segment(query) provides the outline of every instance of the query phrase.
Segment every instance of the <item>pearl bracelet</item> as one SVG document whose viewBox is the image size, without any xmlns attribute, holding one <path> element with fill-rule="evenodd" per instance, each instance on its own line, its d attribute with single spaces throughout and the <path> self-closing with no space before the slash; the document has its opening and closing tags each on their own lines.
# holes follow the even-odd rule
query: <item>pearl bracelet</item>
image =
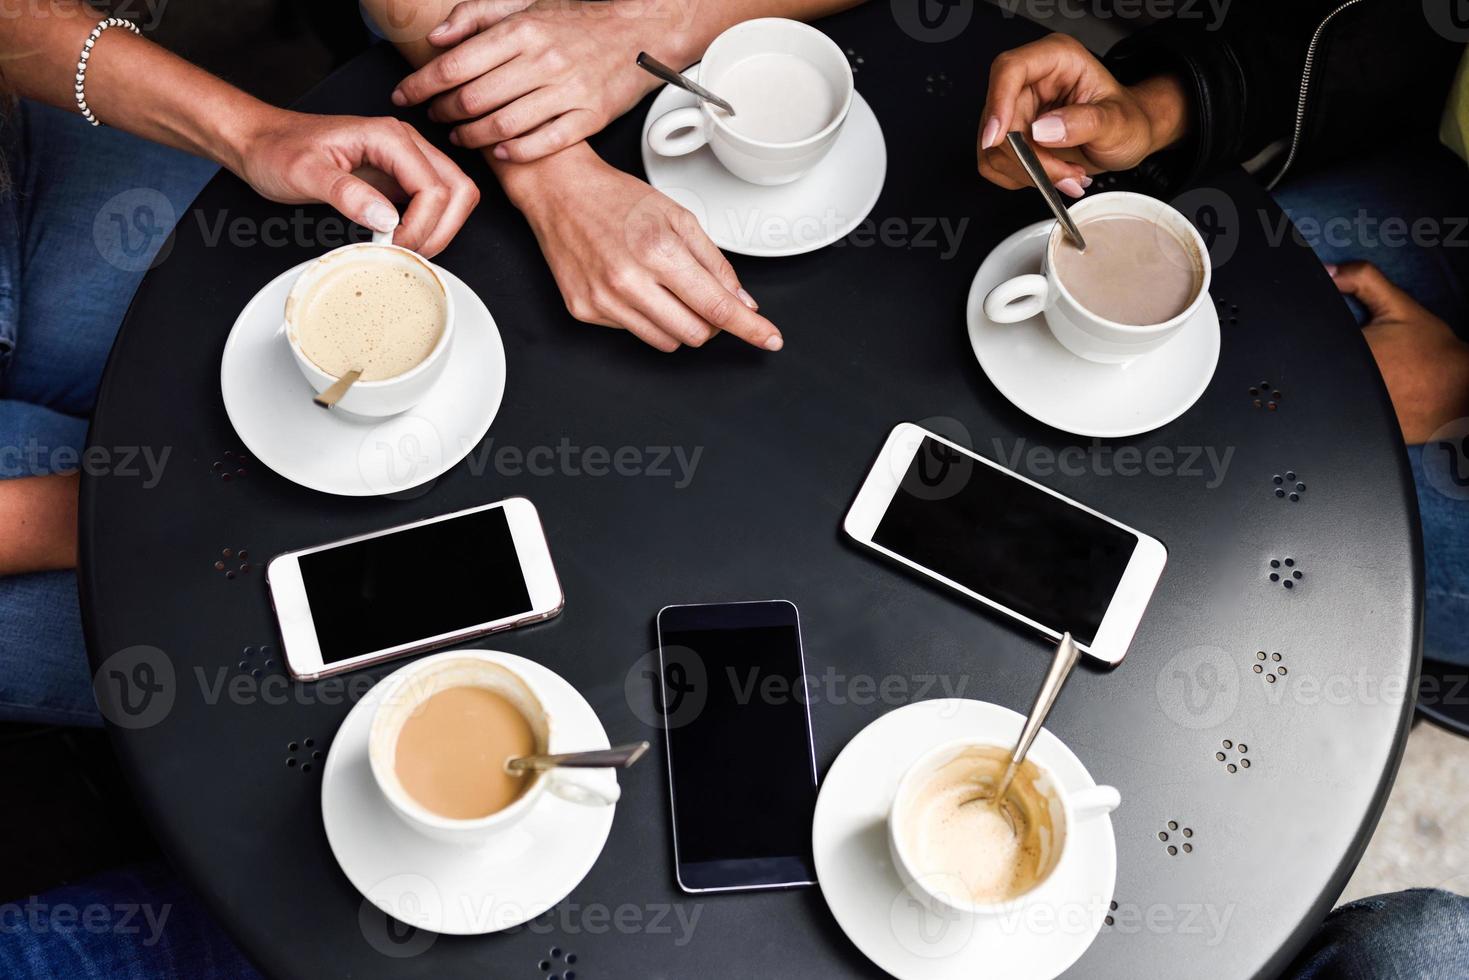
<svg viewBox="0 0 1469 980">
<path fill-rule="evenodd" d="M 88 106 L 84 92 L 84 86 L 87 67 L 93 47 L 103 32 L 112 27 L 124 27 L 136 35 L 142 36 L 139 27 L 132 21 L 116 17 L 110 17 L 97 23 L 90 33 L 85 42 L 76 67 L 75 80 L 75 101 L 82 116 L 93 126 L 99 126 L 100 122 Z"/>
</svg>

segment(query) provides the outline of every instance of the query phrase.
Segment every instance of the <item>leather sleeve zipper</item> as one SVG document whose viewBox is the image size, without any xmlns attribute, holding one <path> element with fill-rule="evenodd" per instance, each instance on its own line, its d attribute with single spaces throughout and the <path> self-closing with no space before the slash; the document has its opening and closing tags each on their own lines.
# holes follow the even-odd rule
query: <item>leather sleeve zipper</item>
<svg viewBox="0 0 1469 980">
<path fill-rule="evenodd" d="M 1364 1 L 1362 0 L 1344 0 L 1324 17 L 1314 30 L 1307 48 L 1301 76 L 1293 133 L 1288 154 L 1280 169 L 1267 185 L 1267 189 L 1273 189 L 1293 164 L 1298 154 L 1302 138 L 1310 84 L 1317 50 L 1324 32 L 1331 20 L 1343 11 Z"/>
</svg>

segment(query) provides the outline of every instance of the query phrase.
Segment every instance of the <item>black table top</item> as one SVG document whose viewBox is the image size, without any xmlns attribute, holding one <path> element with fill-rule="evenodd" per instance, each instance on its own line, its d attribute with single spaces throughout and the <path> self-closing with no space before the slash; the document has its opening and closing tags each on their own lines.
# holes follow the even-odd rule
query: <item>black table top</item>
<svg viewBox="0 0 1469 980">
<path fill-rule="evenodd" d="M 216 571 L 222 549 L 246 549 L 254 558 L 522 493 L 539 506 L 568 599 L 558 620 L 483 644 L 537 659 L 567 677 L 593 703 L 614 742 L 655 736 L 630 675 L 654 646 L 652 616 L 666 603 L 784 596 L 800 605 L 810 672 L 837 678 L 839 695 L 813 707 L 818 762 L 823 772 L 854 733 L 902 701 L 955 691 L 1025 711 L 1049 662 L 1047 647 L 976 607 L 876 561 L 841 538 L 839 521 L 887 431 L 898 420 L 924 421 L 1165 542 L 1171 559 L 1127 660 L 1112 672 L 1089 666 L 1071 679 L 1048 724 L 1124 802 L 1114 818 L 1120 860 L 1113 918 L 1071 973 L 1078 976 L 1244 976 L 1276 973 L 1339 895 L 1384 804 L 1410 721 L 1421 603 L 1421 560 L 1412 485 L 1386 394 L 1360 335 L 1312 253 L 1289 238 L 1268 195 L 1238 171 L 1181 197 L 1180 206 L 1216 234 L 1214 294 L 1224 313 L 1222 356 L 1211 386 L 1183 418 L 1143 437 L 1094 443 L 1044 428 L 1005 402 L 977 367 L 966 337 L 963 300 L 976 267 L 995 242 L 1043 214 L 1038 195 L 1004 193 L 978 180 L 973 156 L 984 77 L 993 54 L 1035 37 L 1036 28 L 983 5 L 953 40 L 895 25 L 888 4 L 870 4 L 821 25 L 860 61 L 857 82 L 885 129 L 890 170 L 864 237 L 794 259 L 734 261 L 745 283 L 787 335 L 786 350 L 771 357 L 724 337 L 701 350 L 662 356 L 624 334 L 571 321 L 525 223 L 494 189 L 441 261 L 485 298 L 504 336 L 510 375 L 492 446 L 665 447 L 700 454 L 694 476 L 537 475 L 457 466 L 427 489 L 388 499 L 343 499 L 305 490 L 258 466 L 226 482 L 213 464 L 243 450 L 222 409 L 217 364 L 236 311 L 270 278 L 328 246 L 329 212 L 269 205 L 228 174 L 215 179 L 181 221 L 174 250 L 141 286 L 111 357 L 90 436 L 96 445 L 170 448 L 159 485 L 117 475 L 83 480 L 82 600 L 93 667 L 140 644 L 154 649 L 156 699 L 113 736 L 141 804 L 173 861 L 267 974 L 283 976 L 535 976 L 551 945 L 577 953 L 579 977 L 882 976 L 841 933 L 816 889 L 707 898 L 682 895 L 674 886 L 664 763 L 655 757 L 623 775 L 623 799 L 602 859 L 565 902 L 529 926 L 482 938 L 389 936 L 333 861 L 320 821 L 320 768 L 285 763 L 325 749 L 352 703 L 390 666 L 315 685 L 289 684 L 278 661 L 258 679 L 239 667 L 243 648 L 278 643 L 263 576 Z M 316 112 L 382 113 L 403 66 L 390 49 L 362 55 L 305 101 Z M 596 141 L 611 163 L 636 172 L 642 106 Z M 300 218 L 289 244 L 210 235 L 222 221 Z M 1290 557 L 1305 575 L 1291 592 L 1268 580 L 1268 561 Z M 1298 503 L 1274 496 L 1273 477 L 1291 470 L 1309 488 Z M 1192 852 L 1172 854 L 1159 836 L 1173 821 L 1192 830 Z M 1086 449 L 1084 472 L 1045 465 L 1066 446 Z M 1249 388 L 1264 381 L 1281 392 L 1275 409 L 1256 405 Z M 860 679 L 887 679 L 902 697 L 872 696 Z M 952 253 L 941 244 L 938 221 L 963 231 Z M 486 188 L 494 184 L 480 163 L 464 161 Z"/>
</svg>

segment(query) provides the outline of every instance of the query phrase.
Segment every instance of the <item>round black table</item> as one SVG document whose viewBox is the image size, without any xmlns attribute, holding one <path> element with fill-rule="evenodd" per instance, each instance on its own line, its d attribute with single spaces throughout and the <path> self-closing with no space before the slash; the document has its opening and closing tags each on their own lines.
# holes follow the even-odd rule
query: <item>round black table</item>
<svg viewBox="0 0 1469 980">
<path fill-rule="evenodd" d="M 221 406 L 217 364 L 235 313 L 267 280 L 334 243 L 311 237 L 328 212 L 268 205 L 227 174 L 215 179 L 180 222 L 175 248 L 140 288 L 110 359 L 90 437 L 96 445 L 170 450 L 162 481 L 95 475 L 82 484 L 82 592 L 91 658 L 118 692 L 112 732 L 140 802 L 172 860 L 254 960 L 271 976 L 537 977 L 551 947 L 575 954 L 579 978 L 881 976 L 840 931 L 817 890 L 694 898 L 675 888 L 661 742 L 646 720 L 652 693 L 638 673 L 654 644 L 652 617 L 666 603 L 784 596 L 800 605 L 809 668 L 831 692 L 812 709 L 821 770 L 859 729 L 902 702 L 955 692 L 1025 710 L 1050 660 L 1045 646 L 967 603 L 876 561 L 842 539 L 839 520 L 886 433 L 897 420 L 925 421 L 1166 542 L 1171 561 L 1125 663 L 1075 675 L 1049 722 L 1099 779 L 1119 787 L 1117 908 L 1073 976 L 1267 976 L 1279 970 L 1335 901 L 1375 826 L 1405 741 L 1418 656 L 1421 562 L 1412 485 L 1389 404 L 1367 349 L 1327 276 L 1256 183 L 1236 171 L 1178 200 L 1212 236 L 1224 350 L 1211 386 L 1183 418 L 1143 437 L 1097 443 L 1043 428 L 1007 403 L 980 372 L 967 342 L 963 306 L 972 274 L 995 242 L 1043 214 L 1038 195 L 1000 192 L 975 176 L 974 146 L 986 67 L 997 52 L 1036 37 L 1035 27 L 985 6 L 952 8 L 972 20 L 959 32 L 896 23 L 890 5 L 874 3 L 822 23 L 858 64 L 857 84 L 882 120 L 890 155 L 885 191 L 860 233 L 826 250 L 785 260 L 735 260 L 743 280 L 788 338 L 776 357 L 726 339 L 669 357 L 567 315 L 530 232 L 475 159 L 464 163 L 488 190 L 472 221 L 440 260 L 484 297 L 504 334 L 509 370 L 505 401 L 485 446 L 637 449 L 638 475 L 592 475 L 574 463 L 549 476 L 463 462 L 422 493 L 354 500 L 307 491 L 247 461 Z M 330 855 L 320 818 L 320 758 L 350 706 L 388 667 L 317 685 L 292 685 L 258 648 L 278 643 L 262 575 L 242 561 L 519 493 L 540 507 L 568 600 L 558 620 L 483 644 L 540 660 L 568 678 L 596 707 L 614 742 L 653 737 L 660 752 L 627 774 L 611 837 L 596 867 L 563 903 L 526 927 L 483 938 L 450 938 L 396 931 L 355 892 Z M 362 55 L 304 102 L 315 112 L 381 113 L 403 65 L 390 49 Z M 637 173 L 642 106 L 596 140 L 609 162 Z M 256 238 L 210 232 L 271 217 L 295 219 L 304 232 Z M 1291 558 L 1303 576 L 1290 591 L 1269 579 L 1270 561 Z M 652 466 L 664 446 L 698 458 L 691 481 L 677 465 Z M 1308 487 L 1296 502 L 1273 492 L 1286 471 Z M 1086 463 L 1058 468 L 1052 455 L 1078 445 Z"/>
</svg>

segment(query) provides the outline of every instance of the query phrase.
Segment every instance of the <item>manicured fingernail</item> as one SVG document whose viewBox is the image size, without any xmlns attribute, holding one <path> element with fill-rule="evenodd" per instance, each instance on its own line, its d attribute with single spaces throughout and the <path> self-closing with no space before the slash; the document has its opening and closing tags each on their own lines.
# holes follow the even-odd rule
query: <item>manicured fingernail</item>
<svg viewBox="0 0 1469 980">
<path fill-rule="evenodd" d="M 783 349 L 783 339 L 778 333 L 768 338 L 764 345 L 765 349 L 773 352 Z"/>
<path fill-rule="evenodd" d="M 399 225 L 399 216 L 394 208 L 381 202 L 373 202 L 367 208 L 364 215 L 364 221 L 367 227 L 371 228 L 375 231 L 384 233 L 393 231 Z"/>
<path fill-rule="evenodd" d="M 508 150 L 503 144 L 494 146 L 492 154 L 496 159 L 503 160 L 507 160 L 511 158 Z"/>
<path fill-rule="evenodd" d="M 737 295 L 746 306 L 752 310 L 758 310 L 759 306 L 751 294 L 742 287 L 737 289 Z"/>
<path fill-rule="evenodd" d="M 1064 193 L 1073 198 L 1079 198 L 1083 196 L 1084 190 L 1081 184 L 1075 178 L 1064 178 L 1056 183 L 1056 187 Z"/>
<path fill-rule="evenodd" d="M 439 24 L 428 33 L 428 38 L 432 39 L 440 37 L 448 32 L 450 25 L 448 20 Z"/>
<path fill-rule="evenodd" d="M 987 122 L 984 128 L 981 139 L 981 144 L 982 148 L 988 149 L 997 142 L 1000 126 L 1000 120 L 996 117 L 991 117 Z"/>
<path fill-rule="evenodd" d="M 1330 263 L 1323 265 L 1329 276 L 1335 278 L 1338 272 L 1338 266 Z"/>
<path fill-rule="evenodd" d="M 1082 188 L 1089 188 L 1093 183 L 1093 178 L 1087 175 L 1084 175 L 1078 179 Z"/>
<path fill-rule="evenodd" d="M 1064 122 L 1059 116 L 1049 115 L 1038 118 L 1033 122 L 1031 135 L 1036 141 L 1044 143 L 1057 142 L 1065 139 L 1066 131 Z"/>
<path fill-rule="evenodd" d="M 401 90 L 395 89 L 391 94 L 390 99 L 393 105 L 401 107 L 407 105 L 407 98 Z"/>
</svg>

